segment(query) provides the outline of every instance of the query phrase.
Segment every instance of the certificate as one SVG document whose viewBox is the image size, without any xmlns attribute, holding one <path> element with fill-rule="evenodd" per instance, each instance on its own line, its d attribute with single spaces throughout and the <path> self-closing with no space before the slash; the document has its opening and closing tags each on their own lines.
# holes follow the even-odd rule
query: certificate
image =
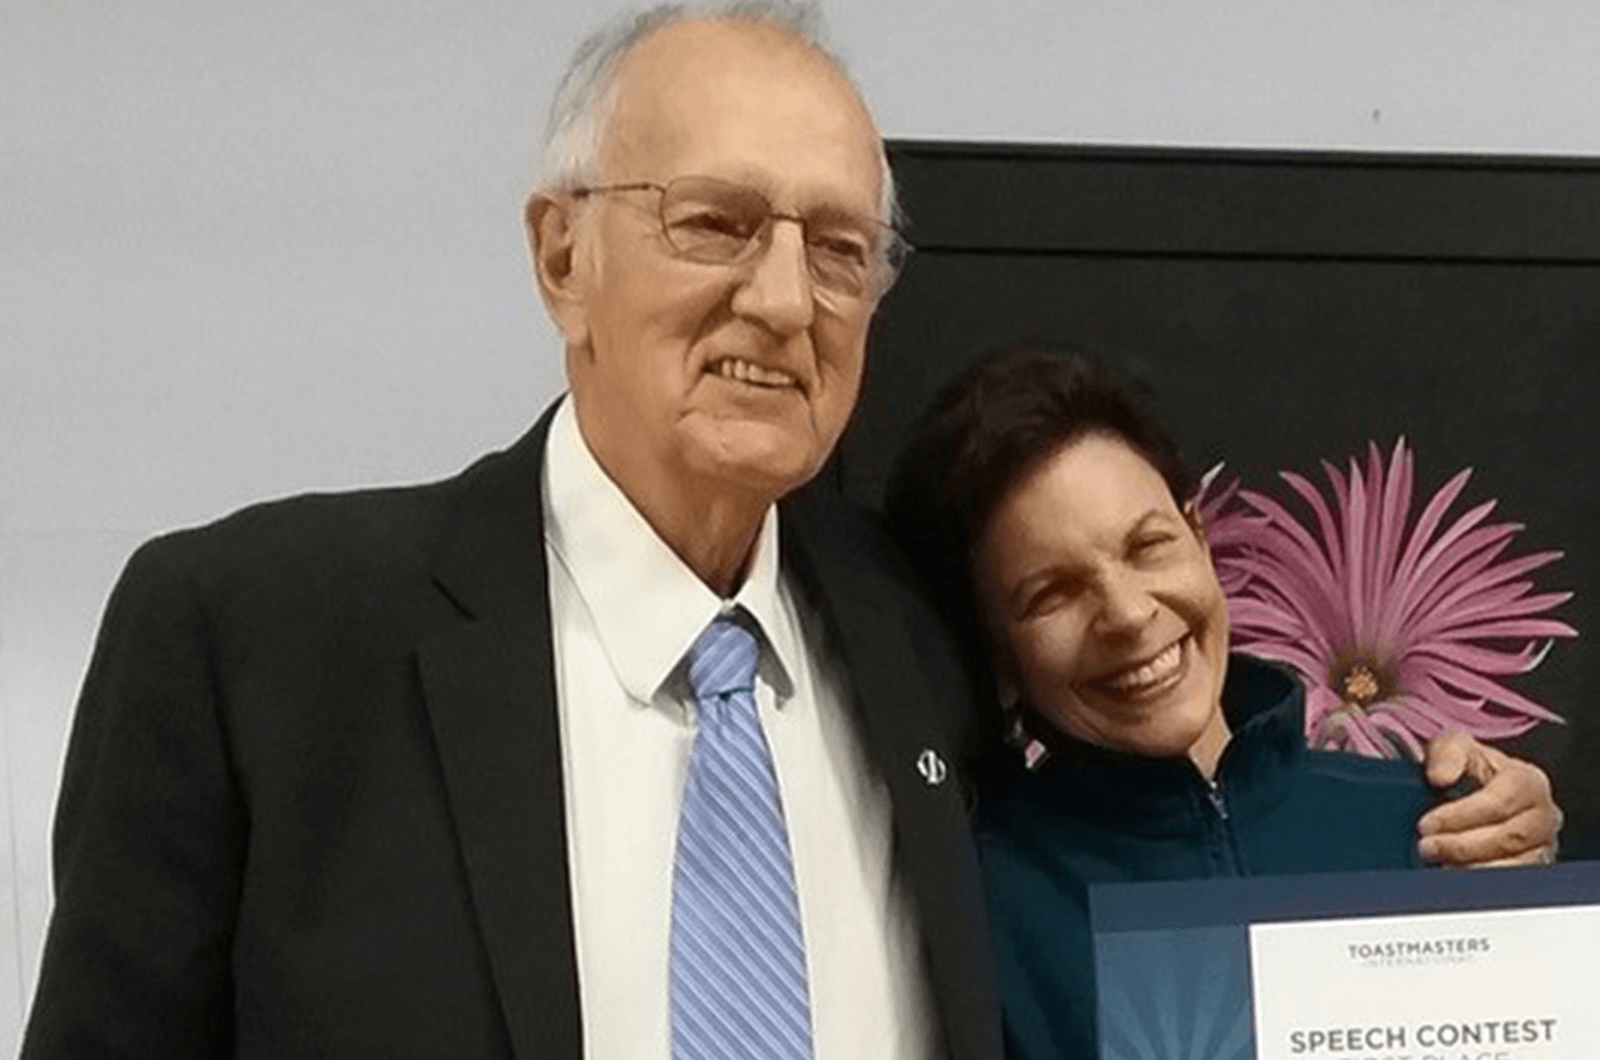
<svg viewBox="0 0 1600 1060">
<path fill-rule="evenodd" d="M 1600 862 L 1532 869 L 1342 874 L 1091 886 L 1101 1060 L 1595 1060 L 1600 1057 Z"/>
</svg>

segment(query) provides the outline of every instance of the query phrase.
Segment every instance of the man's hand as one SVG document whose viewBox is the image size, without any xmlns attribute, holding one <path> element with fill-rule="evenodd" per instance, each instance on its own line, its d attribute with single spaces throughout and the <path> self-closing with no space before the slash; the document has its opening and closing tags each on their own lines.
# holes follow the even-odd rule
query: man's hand
<svg viewBox="0 0 1600 1060">
<path fill-rule="evenodd" d="M 1548 776 L 1538 767 L 1484 745 L 1462 731 L 1448 731 L 1431 740 L 1426 752 L 1425 771 L 1429 784 L 1442 790 L 1467 779 L 1477 789 L 1435 808 L 1419 819 L 1420 854 L 1427 862 L 1455 867 L 1479 867 L 1552 863 L 1563 815 L 1553 800 Z"/>
</svg>

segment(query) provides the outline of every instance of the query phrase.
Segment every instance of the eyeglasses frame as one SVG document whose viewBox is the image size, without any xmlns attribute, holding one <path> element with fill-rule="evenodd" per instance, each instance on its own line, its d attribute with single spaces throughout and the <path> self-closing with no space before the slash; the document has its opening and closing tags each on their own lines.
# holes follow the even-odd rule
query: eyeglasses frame
<svg viewBox="0 0 1600 1060">
<path fill-rule="evenodd" d="M 665 182 L 641 181 L 575 187 L 566 190 L 566 194 L 578 200 L 603 194 L 648 190 L 658 192 L 657 217 L 666 243 L 680 257 L 701 264 L 737 266 L 749 259 L 744 257 L 725 263 L 703 261 L 686 256 L 671 239 L 664 208 L 670 185 L 687 180 L 705 181 L 745 190 L 759 197 L 767 205 L 767 217 L 761 228 L 748 242 L 753 247 L 764 245 L 770 238 L 773 222 L 780 220 L 792 221 L 801 227 L 803 239 L 807 228 L 807 219 L 801 215 L 776 211 L 765 194 L 753 186 L 696 174 L 684 174 Z M 813 281 L 823 289 L 845 297 L 868 299 L 880 298 L 893 284 L 905 262 L 915 250 L 896 226 L 865 215 L 850 212 L 850 216 L 869 223 L 887 234 L 880 256 L 882 279 L 871 283 L 860 293 L 835 290 L 817 278 L 807 255 L 807 270 Z"/>
</svg>

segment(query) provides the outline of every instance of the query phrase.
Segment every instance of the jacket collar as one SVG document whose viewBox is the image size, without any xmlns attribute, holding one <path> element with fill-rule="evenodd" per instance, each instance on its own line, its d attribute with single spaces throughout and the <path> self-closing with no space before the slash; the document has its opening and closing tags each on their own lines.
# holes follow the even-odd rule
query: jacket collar
<svg viewBox="0 0 1600 1060">
<path fill-rule="evenodd" d="M 484 458 L 453 482 L 458 512 L 455 531 L 442 546 L 434 580 L 460 612 L 460 622 L 420 643 L 417 654 L 427 713 L 438 748 L 446 793 L 460 842 L 466 877 L 515 1058 L 577 1060 L 582 1052 L 565 827 L 564 797 L 540 498 L 543 450 L 551 411 L 510 450 Z"/>
<path fill-rule="evenodd" d="M 1034 776 L 1017 778 L 1019 784 L 1036 785 L 1066 812 L 1091 821 L 1148 836 L 1181 835 L 1200 827 L 1201 816 L 1213 811 L 1207 805 L 1212 787 L 1188 758 L 1152 758 L 1089 744 L 1065 734 L 1031 711 L 1025 714 L 1025 727 L 1051 751 Z M 1306 750 L 1303 737 L 1304 697 L 1299 679 L 1279 667 L 1248 656 L 1231 654 L 1222 694 L 1223 708 L 1232 734 L 1219 762 L 1215 790 L 1225 799 L 1230 816 L 1247 820 L 1265 812 L 1282 800 Z"/>
</svg>

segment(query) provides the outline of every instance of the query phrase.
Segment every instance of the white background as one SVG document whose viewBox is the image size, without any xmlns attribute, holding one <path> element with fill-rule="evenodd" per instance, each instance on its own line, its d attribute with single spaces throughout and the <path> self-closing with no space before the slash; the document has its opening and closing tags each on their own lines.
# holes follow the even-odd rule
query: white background
<svg viewBox="0 0 1600 1060">
<path fill-rule="evenodd" d="M 559 351 L 527 278 L 518 219 L 549 94 L 564 56 L 614 3 L 485 0 L 0 0 L 0 1055 L 13 1053 L 34 978 L 48 905 L 48 824 L 73 699 L 105 594 L 129 550 L 155 530 L 208 519 L 250 500 L 292 491 L 436 477 L 515 437 L 559 388 Z M 1000 0 L 982 6 L 963 0 L 833 0 L 833 31 L 889 136 L 1100 143 L 1600 154 L 1600 3 L 1570 0 Z"/>
</svg>

